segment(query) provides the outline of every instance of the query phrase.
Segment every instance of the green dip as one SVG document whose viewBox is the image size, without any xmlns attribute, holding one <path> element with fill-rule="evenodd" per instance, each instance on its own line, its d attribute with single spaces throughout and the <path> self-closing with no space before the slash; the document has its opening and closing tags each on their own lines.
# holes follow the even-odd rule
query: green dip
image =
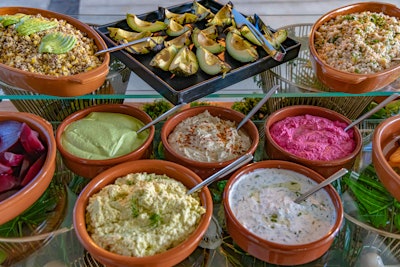
<svg viewBox="0 0 400 267">
<path fill-rule="evenodd" d="M 67 126 L 62 134 L 61 141 L 63 148 L 73 155 L 83 158 L 96 160 L 113 158 L 125 155 L 133 151 L 142 145 L 149 136 L 149 131 L 148 129 L 138 134 L 135 132 L 145 125 L 143 122 L 129 115 L 119 113 L 103 112 L 93 112 L 84 118 L 76 121 Z"/>
</svg>

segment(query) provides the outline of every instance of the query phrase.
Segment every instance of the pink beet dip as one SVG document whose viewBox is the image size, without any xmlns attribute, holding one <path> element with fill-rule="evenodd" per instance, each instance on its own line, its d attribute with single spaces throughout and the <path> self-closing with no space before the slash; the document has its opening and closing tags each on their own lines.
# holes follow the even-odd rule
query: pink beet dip
<svg viewBox="0 0 400 267">
<path fill-rule="evenodd" d="M 295 155 L 306 159 L 328 161 L 342 158 L 352 153 L 356 146 L 353 135 L 354 133 L 352 129 L 345 132 L 344 129 L 348 124 L 344 122 L 336 121 L 332 121 L 326 118 L 310 115 L 303 115 L 299 116 L 289 117 L 275 123 L 270 128 L 270 132 L 274 141 L 285 150 Z"/>
</svg>

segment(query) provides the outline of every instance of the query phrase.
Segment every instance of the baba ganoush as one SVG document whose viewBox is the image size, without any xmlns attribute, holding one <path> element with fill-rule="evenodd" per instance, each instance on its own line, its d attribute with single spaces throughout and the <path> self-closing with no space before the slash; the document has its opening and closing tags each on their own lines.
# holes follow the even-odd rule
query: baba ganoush
<svg viewBox="0 0 400 267">
<path fill-rule="evenodd" d="M 233 184 L 228 196 L 230 208 L 238 221 L 251 232 L 263 239 L 278 243 L 288 244 L 292 245 L 297 244 L 303 244 L 315 241 L 321 238 L 331 230 L 336 220 L 337 216 L 334 205 L 326 190 L 320 190 L 315 193 L 299 204 L 293 202 L 297 197 L 311 188 L 316 182 L 302 174 L 289 170 L 274 168 L 260 168 L 242 176 Z"/>
<path fill-rule="evenodd" d="M 329 65 L 339 70 L 354 73 L 360 73 L 364 74 L 375 73 L 389 68 L 400 63 L 391 59 L 400 57 L 400 40 L 399 36 L 400 30 L 400 19 L 395 17 L 375 12 L 366 11 L 364 12 L 348 14 L 338 16 L 326 22 L 317 29 L 314 42 L 318 56 Z"/>
<path fill-rule="evenodd" d="M 274 141 L 285 150 L 293 154 L 306 159 L 328 161 L 343 158 L 347 156 L 353 152 L 356 146 L 353 130 L 343 131 L 348 124 L 338 121 L 334 121 L 321 117 L 307 114 L 296 116 L 286 118 L 273 124 L 270 128 L 270 133 Z"/>
<path fill-rule="evenodd" d="M 168 137 L 168 141 L 172 148 L 178 153 L 189 159 L 204 162 L 222 162 L 236 158 L 246 153 L 251 146 L 252 141 L 248 134 L 242 129 L 236 130 L 236 124 L 234 121 L 226 120 L 213 116 L 207 111 L 186 119 L 179 123 Z"/>
<path fill-rule="evenodd" d="M 147 139 L 149 135 L 149 129 L 138 134 L 137 131 L 145 124 L 138 119 L 126 114 L 107 112 L 92 112 L 87 116 L 79 120 L 73 122 L 66 127 L 61 137 L 61 143 L 64 149 L 70 153 L 81 158 L 97 160 L 113 158 L 125 155 L 139 148 Z"/>
<path fill-rule="evenodd" d="M 122 255 L 139 257 L 150 256 L 163 252 L 180 244 L 196 229 L 205 210 L 197 193 L 187 195 L 187 189 L 182 183 L 164 175 L 159 175 L 152 173 L 132 173 L 116 179 L 115 183 L 108 185 L 89 199 L 86 218 L 88 232 L 96 244 L 109 251 Z"/>
</svg>

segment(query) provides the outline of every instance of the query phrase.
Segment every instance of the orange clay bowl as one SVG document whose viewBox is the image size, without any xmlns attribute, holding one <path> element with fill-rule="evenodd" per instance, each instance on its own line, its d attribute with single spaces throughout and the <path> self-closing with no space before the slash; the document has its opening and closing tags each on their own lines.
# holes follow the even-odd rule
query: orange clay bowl
<svg viewBox="0 0 400 267">
<path fill-rule="evenodd" d="M 292 245 L 278 243 L 269 241 L 259 237 L 250 231 L 237 220 L 230 206 L 229 197 L 231 193 L 231 189 L 234 184 L 241 179 L 244 174 L 249 173 L 261 168 L 277 168 L 291 170 L 304 175 L 320 184 L 325 178 L 312 170 L 304 166 L 291 162 L 275 160 L 266 160 L 250 164 L 241 168 L 231 176 L 224 190 L 223 197 L 223 201 L 226 220 L 227 231 L 235 242 L 244 250 L 254 257 L 272 264 L 283 265 L 296 265 L 308 263 L 321 257 L 330 247 L 335 237 L 339 230 L 343 220 L 343 209 L 339 195 L 331 185 L 324 187 L 331 199 L 336 210 L 336 220 L 331 230 L 318 240 L 309 243 Z"/>
<path fill-rule="evenodd" d="M 309 39 L 310 58 L 317 77 L 321 82 L 334 91 L 350 93 L 363 93 L 373 91 L 375 91 L 384 87 L 396 80 L 400 75 L 400 64 L 376 73 L 366 74 L 360 74 L 347 72 L 335 69 L 322 61 L 315 48 L 314 43 L 316 32 L 321 25 L 330 20 L 340 15 L 363 12 L 363 11 L 382 12 L 389 16 L 400 18 L 400 9 L 394 5 L 380 2 L 360 2 L 335 9 L 327 13 L 318 19 L 314 24 L 310 32 Z"/>
<path fill-rule="evenodd" d="M 274 123 L 282 120 L 288 117 L 292 117 L 307 114 L 326 118 L 332 121 L 341 121 L 350 124 L 352 121 L 341 114 L 326 108 L 308 105 L 295 105 L 280 109 L 272 113 L 267 119 L 264 127 L 265 131 L 265 148 L 267 156 L 270 159 L 284 160 L 298 163 L 316 171 L 326 178 L 342 168 L 351 169 L 362 148 L 362 138 L 361 133 L 357 127 L 354 127 L 348 131 L 354 130 L 354 139 L 356 143 L 356 146 L 352 153 L 345 157 L 330 161 L 316 160 L 311 160 L 300 157 L 289 152 L 284 149 L 279 145 L 273 139 L 269 130 Z"/>
<path fill-rule="evenodd" d="M 400 139 L 400 114 L 386 119 L 383 121 L 375 128 L 372 139 L 372 162 L 376 171 L 378 177 L 382 183 L 391 194 L 400 202 L 400 177 L 393 168 L 389 165 L 388 161 L 390 156 L 400 145 L 399 141 Z"/>
<path fill-rule="evenodd" d="M 151 256 L 141 257 L 132 257 L 115 254 L 96 245 L 89 235 L 86 228 L 85 216 L 89 198 L 107 185 L 113 183 L 118 177 L 122 177 L 130 173 L 139 173 L 143 172 L 159 174 L 160 175 L 164 174 L 183 183 L 189 189 L 200 183 L 202 181 L 199 176 L 187 168 L 172 162 L 152 159 L 140 160 L 122 163 L 103 172 L 94 178 L 84 189 L 80 194 L 77 200 L 74 208 L 73 217 L 74 228 L 79 240 L 88 252 L 97 260 L 101 263 L 107 266 L 115 266 L 122 267 L 129 266 L 166 267 L 176 265 L 188 257 L 196 249 L 207 229 L 211 219 L 213 210 L 213 205 L 210 191 L 205 186 L 199 193 L 201 203 L 206 208 L 206 212 L 202 217 L 196 230 L 184 241 L 175 247 L 170 249 L 165 252 Z"/>
<path fill-rule="evenodd" d="M 18 112 L 0 112 L 0 121 L 14 120 L 15 121 L 24 122 L 34 131 L 38 132 L 40 140 L 47 149 L 47 156 L 41 169 L 33 179 L 19 191 L 0 202 L 0 209 L 1 213 L 0 220 L 0 225 L 1 225 L 13 219 L 24 211 L 37 201 L 39 198 L 45 191 L 48 187 L 53 177 L 56 166 L 56 146 L 53 129 L 49 122 L 38 116 L 30 113 Z"/>
<path fill-rule="evenodd" d="M 152 146 L 155 133 L 155 126 L 148 127 L 149 135 L 145 142 L 137 149 L 125 155 L 118 157 L 108 159 L 96 160 L 81 158 L 70 153 L 63 148 L 61 141 L 62 134 L 67 126 L 71 123 L 87 116 L 92 112 L 109 112 L 126 114 L 136 118 L 146 124 L 152 121 L 150 117 L 143 111 L 138 108 L 129 105 L 119 104 L 103 104 L 86 108 L 73 113 L 63 120 L 61 124 L 58 127 L 56 133 L 56 144 L 65 165 L 71 171 L 80 176 L 91 179 L 92 178 L 103 171 L 113 166 L 121 163 L 127 161 L 149 158 L 153 150 L 153 146 Z"/>
<path fill-rule="evenodd" d="M 170 117 L 164 124 L 161 130 L 161 138 L 164 149 L 165 160 L 172 161 L 187 167 L 197 173 L 200 177 L 204 179 L 230 164 L 236 159 L 220 162 L 202 162 L 190 159 L 181 155 L 174 150 L 168 141 L 168 137 L 179 123 L 186 119 L 197 115 L 207 110 L 208 110 L 211 115 L 218 117 L 224 120 L 228 120 L 236 122 L 237 125 L 246 116 L 241 113 L 228 108 L 215 106 L 200 106 L 196 107 L 185 109 Z M 250 153 L 254 155 L 256 149 L 259 141 L 259 136 L 257 128 L 253 122 L 249 120 L 240 128 L 247 132 L 251 139 L 252 143 L 249 149 L 246 153 Z"/>
<path fill-rule="evenodd" d="M 84 95 L 92 92 L 99 88 L 104 82 L 109 71 L 109 67 L 110 55 L 107 53 L 102 56 L 102 64 L 96 68 L 83 73 L 67 76 L 61 76 L 57 77 L 50 75 L 39 74 L 26 71 L 11 67 L 5 64 L 0 63 L 0 80 L 11 86 L 15 87 L 36 93 L 57 96 L 63 96 L 67 97 Z M 108 47 L 102 38 L 88 25 L 76 19 L 66 15 L 47 10 L 25 7 L 2 7 L 0 10 L 0 15 L 22 13 L 32 15 L 40 14 L 45 17 L 50 18 L 54 18 L 58 20 L 64 20 L 75 27 L 82 32 L 86 33 L 89 38 L 93 39 L 99 51 Z"/>
</svg>

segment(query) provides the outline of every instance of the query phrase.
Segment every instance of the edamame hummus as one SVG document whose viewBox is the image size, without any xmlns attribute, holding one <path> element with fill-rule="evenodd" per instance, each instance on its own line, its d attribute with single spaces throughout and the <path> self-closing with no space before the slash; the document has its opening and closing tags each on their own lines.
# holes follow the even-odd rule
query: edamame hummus
<svg viewBox="0 0 400 267">
<path fill-rule="evenodd" d="M 63 148 L 72 154 L 81 158 L 97 160 L 113 158 L 125 155 L 135 150 L 145 142 L 149 135 L 149 129 L 137 134 L 137 131 L 145 124 L 138 119 L 126 114 L 107 112 L 93 112 L 84 118 L 73 122 L 66 127 L 61 137 L 61 141 Z"/>
<path fill-rule="evenodd" d="M 141 257 L 154 255 L 163 252 L 180 244 L 195 230 L 199 223 L 201 216 L 205 213 L 205 209 L 201 204 L 198 194 L 186 195 L 187 189 L 182 183 L 163 175 L 159 175 L 151 173 L 133 173 L 117 179 L 114 184 L 108 185 L 89 199 L 86 217 L 88 231 L 95 243 L 108 250 L 121 255 Z"/>
</svg>

